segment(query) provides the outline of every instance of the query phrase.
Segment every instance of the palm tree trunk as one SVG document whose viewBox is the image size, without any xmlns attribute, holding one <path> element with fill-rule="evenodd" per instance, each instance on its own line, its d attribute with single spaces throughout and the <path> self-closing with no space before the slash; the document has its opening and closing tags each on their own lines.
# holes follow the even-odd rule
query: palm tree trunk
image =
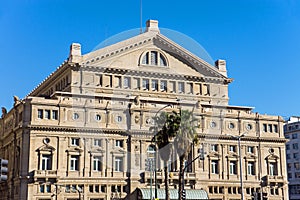
<svg viewBox="0 0 300 200">
<path fill-rule="evenodd" d="M 165 185 L 165 200 L 170 200 L 169 186 L 169 182 L 168 169 L 168 161 L 164 161 L 164 169 Z"/>
<path fill-rule="evenodd" d="M 180 156 L 179 159 L 180 163 L 179 172 L 179 189 L 178 193 L 179 195 L 178 199 L 181 200 L 182 200 L 183 184 L 182 186 L 183 182 L 182 184 L 183 179 L 182 181 L 184 170 L 184 156 Z"/>
</svg>

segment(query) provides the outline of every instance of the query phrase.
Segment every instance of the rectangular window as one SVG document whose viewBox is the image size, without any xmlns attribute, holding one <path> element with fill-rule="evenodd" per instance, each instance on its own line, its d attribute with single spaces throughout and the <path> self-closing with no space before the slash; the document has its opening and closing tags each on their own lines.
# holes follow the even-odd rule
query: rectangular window
<svg viewBox="0 0 300 200">
<path fill-rule="evenodd" d="M 65 190 L 66 193 L 70 193 L 70 185 L 66 185 Z"/>
<path fill-rule="evenodd" d="M 298 149 L 298 143 L 294 143 L 293 145 L 293 149 Z"/>
<path fill-rule="evenodd" d="M 209 96 L 210 94 L 210 86 L 207 84 L 203 84 L 202 87 L 202 94 L 205 96 Z"/>
<path fill-rule="evenodd" d="M 79 156 L 77 155 L 71 155 L 70 158 L 70 171 L 78 171 L 79 169 Z"/>
<path fill-rule="evenodd" d="M 294 153 L 293 156 L 294 159 L 298 159 L 299 158 L 298 153 Z"/>
<path fill-rule="evenodd" d="M 39 189 L 40 193 L 44 193 L 45 191 L 45 184 L 44 186 L 43 184 L 39 186 Z"/>
<path fill-rule="evenodd" d="M 291 159 L 291 158 L 290 154 L 287 154 L 286 157 L 287 159 Z"/>
<path fill-rule="evenodd" d="M 287 164 L 287 169 L 290 170 L 291 170 L 292 166 L 292 164 L 290 163 Z"/>
<path fill-rule="evenodd" d="M 115 146 L 118 147 L 119 147 L 123 148 L 124 146 L 124 141 L 122 140 L 116 140 L 115 142 Z"/>
<path fill-rule="evenodd" d="M 295 178 L 300 178 L 300 173 L 298 172 L 295 173 Z"/>
<path fill-rule="evenodd" d="M 272 124 L 268 124 L 268 132 L 273 132 L 272 128 Z"/>
<path fill-rule="evenodd" d="M 218 145 L 216 144 L 211 144 L 210 148 L 211 146 L 211 151 L 216 152 L 218 151 Z"/>
<path fill-rule="evenodd" d="M 187 83 L 187 87 L 189 88 L 187 88 L 188 94 L 193 94 L 193 83 Z"/>
<path fill-rule="evenodd" d="M 95 156 L 93 159 L 93 170 L 96 171 L 102 171 L 102 157 L 98 156 Z"/>
<path fill-rule="evenodd" d="M 295 134 L 292 134 L 292 139 L 297 139 L 297 133 L 293 133 Z"/>
<path fill-rule="evenodd" d="M 42 155 L 41 166 L 41 170 L 52 170 L 52 160 L 51 156 L 52 157 L 51 155 L 43 154 Z"/>
<path fill-rule="evenodd" d="M 45 111 L 44 115 L 45 119 L 50 119 L 50 110 L 45 110 Z"/>
<path fill-rule="evenodd" d="M 92 193 L 94 192 L 94 189 L 93 185 L 89 185 L 89 192 Z"/>
<path fill-rule="evenodd" d="M 123 172 L 123 157 L 115 157 L 115 171 L 119 172 Z"/>
<path fill-rule="evenodd" d="M 43 110 L 42 109 L 38 109 L 38 119 L 43 119 Z"/>
<path fill-rule="evenodd" d="M 253 154 L 254 154 L 254 147 L 252 146 L 248 146 L 247 151 L 248 153 Z"/>
<path fill-rule="evenodd" d="M 71 138 L 71 145 L 74 146 L 79 146 L 79 138 Z"/>
<path fill-rule="evenodd" d="M 232 175 L 236 175 L 237 173 L 237 167 L 236 163 L 238 162 L 234 161 L 230 161 L 229 166 L 229 174 Z"/>
<path fill-rule="evenodd" d="M 276 162 L 270 162 L 269 165 L 269 174 L 270 176 L 274 176 L 277 175 L 277 166 Z"/>
<path fill-rule="evenodd" d="M 277 133 L 278 133 L 278 126 L 276 125 L 274 125 L 274 132 Z"/>
<path fill-rule="evenodd" d="M 56 110 L 52 110 L 52 119 L 54 120 L 58 120 L 58 111 Z"/>
<path fill-rule="evenodd" d="M 232 152 L 236 152 L 236 146 L 234 145 L 230 145 L 229 147 L 229 151 Z"/>
<path fill-rule="evenodd" d="M 114 87 L 117 88 L 121 88 L 122 86 L 122 81 L 121 76 L 115 76 L 114 79 Z"/>
<path fill-rule="evenodd" d="M 297 171 L 298 170 L 300 169 L 300 163 L 299 162 L 295 162 L 297 163 L 294 163 L 294 167 Z"/>
<path fill-rule="evenodd" d="M 101 147 L 102 146 L 101 141 L 102 143 L 101 139 L 94 139 L 94 146 Z"/>
<path fill-rule="evenodd" d="M 160 85 L 160 89 L 162 92 L 166 92 L 167 90 L 167 81 L 163 80 L 161 80 Z"/>
<path fill-rule="evenodd" d="M 286 144 L 286 150 L 290 150 L 290 145 L 288 144 Z"/>
<path fill-rule="evenodd" d="M 178 82 L 178 93 L 184 93 L 185 92 L 184 83 L 185 82 Z"/>
<path fill-rule="evenodd" d="M 46 192 L 49 193 L 51 192 L 51 185 L 46 185 Z"/>
<path fill-rule="evenodd" d="M 99 185 L 95 185 L 95 192 L 98 193 L 99 193 Z"/>
<path fill-rule="evenodd" d="M 135 89 L 139 90 L 140 88 L 140 78 L 133 78 L 133 89 Z"/>
<path fill-rule="evenodd" d="M 153 91 L 158 91 L 158 80 L 152 80 L 151 85 L 152 92 Z"/>
<path fill-rule="evenodd" d="M 211 173 L 214 174 L 218 174 L 218 161 L 216 160 L 212 160 L 211 163 Z"/>
<path fill-rule="evenodd" d="M 263 124 L 263 132 L 267 132 L 267 124 Z"/>
<path fill-rule="evenodd" d="M 126 89 L 130 89 L 131 87 L 130 77 L 124 77 L 124 88 Z"/>
<path fill-rule="evenodd" d="M 142 86 L 143 90 L 149 90 L 149 79 L 143 79 L 142 82 Z"/>
<path fill-rule="evenodd" d="M 170 81 L 169 84 L 169 89 L 171 93 L 175 93 L 176 91 L 176 82 L 174 81 Z"/>
<path fill-rule="evenodd" d="M 248 162 L 247 169 L 248 176 L 249 175 L 255 175 L 255 163 L 253 162 Z"/>
</svg>

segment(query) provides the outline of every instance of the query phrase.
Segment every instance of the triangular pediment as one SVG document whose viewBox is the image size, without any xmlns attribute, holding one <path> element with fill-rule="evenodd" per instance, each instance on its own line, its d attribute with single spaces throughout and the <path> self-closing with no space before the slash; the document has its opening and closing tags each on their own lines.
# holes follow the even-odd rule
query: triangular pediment
<svg viewBox="0 0 300 200">
<path fill-rule="evenodd" d="M 177 44 L 162 34 L 154 32 L 147 32 L 117 43 L 92 52 L 82 56 L 83 58 L 82 66 L 96 66 L 108 68 L 116 68 L 132 70 L 153 71 L 161 73 L 168 73 L 201 77 L 210 77 L 223 79 L 227 79 L 227 77 L 221 73 L 218 69 L 190 52 L 178 44 Z M 168 65 L 167 68 L 151 66 L 142 66 L 141 63 L 142 55 L 147 51 L 157 51 L 166 56 Z"/>
<path fill-rule="evenodd" d="M 40 147 L 36 150 L 40 152 L 42 151 L 47 152 L 51 152 L 55 151 L 55 148 L 49 145 L 44 145 Z"/>
</svg>

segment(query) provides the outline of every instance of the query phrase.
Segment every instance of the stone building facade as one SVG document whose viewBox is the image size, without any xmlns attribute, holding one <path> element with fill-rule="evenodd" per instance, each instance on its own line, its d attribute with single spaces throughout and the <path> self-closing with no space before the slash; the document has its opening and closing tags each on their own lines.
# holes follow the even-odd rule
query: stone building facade
<svg viewBox="0 0 300 200">
<path fill-rule="evenodd" d="M 293 116 L 289 118 L 289 120 L 285 123 L 284 128 L 285 136 L 288 141 L 286 144 L 286 149 L 287 169 L 289 185 L 289 196 L 291 200 L 293 200 L 300 199 L 300 163 L 299 159 L 300 149 L 300 117 L 298 116 Z"/>
<path fill-rule="evenodd" d="M 185 176 L 185 190 L 206 190 L 210 199 L 240 199 L 240 177 L 242 171 L 243 188 L 245 199 L 250 199 L 254 196 L 270 199 L 288 199 L 288 195 L 283 121 L 281 117 L 253 113 L 250 107 L 228 105 L 228 86 L 233 80 L 227 77 L 226 63 L 223 59 L 216 61 L 215 66 L 211 65 L 160 33 L 157 20 L 148 20 L 145 33 L 83 55 L 80 44 L 71 44 L 69 58 L 23 99 L 15 98 L 14 107 L 7 112 L 4 108 L 0 122 L 0 156 L 9 160 L 9 180 L 0 184 L 1 199 L 49 200 L 54 199 L 72 200 L 77 199 L 91 200 L 126 199 L 145 199 L 141 190 L 153 190 L 153 174 L 147 162 L 155 150 L 151 143 L 153 133 L 148 129 L 155 125 L 152 118 L 163 111 L 168 112 L 181 109 L 191 110 L 197 119 L 197 131 L 200 143 L 193 147 L 187 163 L 200 154 L 199 158 L 188 167 Z M 178 189 L 178 160 L 175 152 L 171 157 L 169 164 L 171 189 Z M 157 160 L 157 180 L 159 188 L 164 188 L 162 162 Z M 239 158 L 238 142 L 235 136 L 244 135 L 241 139 L 241 160 Z M 242 170 L 238 167 L 241 161 Z"/>
</svg>

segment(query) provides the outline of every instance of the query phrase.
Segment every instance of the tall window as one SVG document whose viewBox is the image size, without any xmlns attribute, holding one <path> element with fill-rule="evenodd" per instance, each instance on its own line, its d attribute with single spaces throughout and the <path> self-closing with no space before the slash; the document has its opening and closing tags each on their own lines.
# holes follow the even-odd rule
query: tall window
<svg viewBox="0 0 300 200">
<path fill-rule="evenodd" d="M 130 77 L 124 77 L 124 88 L 126 89 L 130 89 L 131 88 L 130 81 Z"/>
<path fill-rule="evenodd" d="M 212 160 L 211 163 L 211 173 L 214 174 L 218 174 L 218 161 L 216 160 Z"/>
<path fill-rule="evenodd" d="M 293 149 L 298 149 L 298 143 L 294 143 L 293 145 Z"/>
<path fill-rule="evenodd" d="M 161 80 L 160 85 L 160 90 L 163 92 L 167 91 L 167 81 L 163 80 Z"/>
<path fill-rule="evenodd" d="M 178 82 L 178 92 L 180 93 L 184 93 L 185 92 L 184 87 L 184 82 Z"/>
<path fill-rule="evenodd" d="M 158 80 L 152 80 L 151 87 L 153 91 L 158 91 Z"/>
<path fill-rule="evenodd" d="M 56 110 L 52 110 L 52 118 L 53 120 L 57 120 L 58 118 L 58 111 Z"/>
<path fill-rule="evenodd" d="M 274 176 L 277 175 L 277 163 L 275 162 L 270 162 L 269 165 L 269 174 L 270 176 Z"/>
<path fill-rule="evenodd" d="M 43 110 L 42 109 L 38 109 L 38 119 L 43 119 Z"/>
<path fill-rule="evenodd" d="M 237 162 L 235 161 L 230 161 L 229 166 L 229 174 L 232 175 L 238 174 L 237 173 Z"/>
<path fill-rule="evenodd" d="M 41 170 L 52 170 L 52 156 L 47 154 L 42 154 L 41 163 Z"/>
<path fill-rule="evenodd" d="M 79 146 L 79 138 L 71 138 L 71 145 L 74 146 Z"/>
<path fill-rule="evenodd" d="M 253 162 L 248 162 L 247 167 L 247 174 L 250 175 L 255 175 L 255 163 Z"/>
<path fill-rule="evenodd" d="M 71 155 L 70 158 L 70 171 L 78 171 L 79 169 L 79 156 L 77 155 Z"/>
<path fill-rule="evenodd" d="M 216 152 L 218 151 L 218 145 L 216 144 L 211 144 L 210 147 L 211 151 Z"/>
<path fill-rule="evenodd" d="M 143 79 L 142 82 L 142 88 L 145 90 L 149 90 L 149 79 Z"/>
<path fill-rule="evenodd" d="M 252 146 L 248 146 L 247 151 L 248 153 L 253 154 L 254 152 L 254 147 Z"/>
<path fill-rule="evenodd" d="M 267 132 L 267 124 L 263 124 L 263 132 Z"/>
<path fill-rule="evenodd" d="M 115 146 L 118 147 L 123 148 L 124 146 L 124 141 L 122 140 L 116 140 L 115 142 Z"/>
<path fill-rule="evenodd" d="M 229 151 L 232 152 L 236 152 L 236 146 L 234 145 L 230 145 L 229 147 Z"/>
<path fill-rule="evenodd" d="M 115 157 L 115 171 L 119 172 L 123 172 L 123 157 Z"/>
<path fill-rule="evenodd" d="M 101 147 L 101 141 L 102 143 L 101 139 L 94 139 L 94 146 Z"/>
<path fill-rule="evenodd" d="M 45 119 L 50 119 L 50 112 L 51 114 L 50 110 L 45 110 L 44 115 Z"/>
<path fill-rule="evenodd" d="M 98 156 L 94 156 L 93 159 L 93 170 L 96 171 L 102 171 L 102 157 Z"/>
</svg>

